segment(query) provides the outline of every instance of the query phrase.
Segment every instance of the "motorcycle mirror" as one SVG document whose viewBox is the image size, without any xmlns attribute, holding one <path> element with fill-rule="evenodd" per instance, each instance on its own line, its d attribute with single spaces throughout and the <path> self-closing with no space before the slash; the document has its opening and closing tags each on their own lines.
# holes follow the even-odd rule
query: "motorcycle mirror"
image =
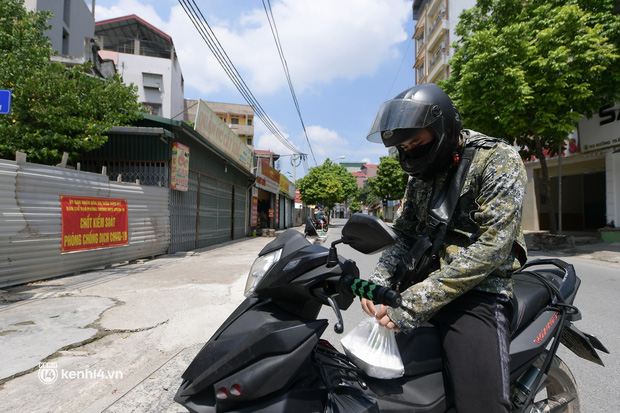
<svg viewBox="0 0 620 413">
<path fill-rule="evenodd" d="M 360 213 L 356 213 L 350 218 L 342 229 L 342 242 L 350 246 L 356 250 L 365 254 L 369 254 L 379 252 L 397 241 L 397 234 L 380 219 L 374 216 Z"/>
<path fill-rule="evenodd" d="M 307 217 L 306 224 L 304 230 L 304 234 L 307 238 L 307 236 L 311 236 L 318 237 L 318 234 L 312 223 L 311 217 Z"/>
</svg>

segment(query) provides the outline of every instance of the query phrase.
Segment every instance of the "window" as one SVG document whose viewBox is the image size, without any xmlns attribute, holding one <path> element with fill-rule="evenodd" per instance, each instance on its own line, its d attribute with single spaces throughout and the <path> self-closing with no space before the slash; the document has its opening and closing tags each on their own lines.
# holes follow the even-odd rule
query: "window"
<svg viewBox="0 0 620 413">
<path fill-rule="evenodd" d="M 161 116 L 162 112 L 162 106 L 161 104 L 153 103 L 147 103 L 145 102 L 141 104 L 144 107 L 149 111 L 149 114 L 157 116 Z"/>
<path fill-rule="evenodd" d="M 143 73 L 143 86 L 146 88 L 154 88 L 160 90 L 161 90 L 162 80 L 162 74 Z"/>
<path fill-rule="evenodd" d="M 252 126 L 252 122 L 253 122 L 252 118 L 248 118 L 247 121 L 247 125 Z"/>
<path fill-rule="evenodd" d="M 233 124 L 238 125 L 239 123 L 239 118 L 235 116 L 231 117 L 231 124 Z"/>
<path fill-rule="evenodd" d="M 247 138 L 247 145 L 251 146 L 252 144 L 252 138 Z"/>
</svg>

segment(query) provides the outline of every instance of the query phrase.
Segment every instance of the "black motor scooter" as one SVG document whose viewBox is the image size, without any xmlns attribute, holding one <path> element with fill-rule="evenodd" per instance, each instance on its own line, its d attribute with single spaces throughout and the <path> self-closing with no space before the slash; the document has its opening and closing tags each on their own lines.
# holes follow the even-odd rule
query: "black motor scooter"
<svg viewBox="0 0 620 413">
<path fill-rule="evenodd" d="M 334 328 L 337 333 L 344 331 L 340 310 L 349 308 L 356 295 L 393 307 L 400 305 L 401 299 L 398 292 L 359 279 L 359 271 L 354 261 L 345 259 L 337 254 L 336 245 L 342 242 L 365 254 L 377 252 L 396 241 L 396 235 L 383 221 L 368 215 L 354 214 L 342 229 L 342 238 L 332 243 L 330 248 L 312 244 L 296 230 L 285 231 L 261 251 L 250 272 L 246 287 L 246 300 L 233 312 L 201 350 L 184 373 L 174 400 L 194 412 L 454 412 L 452 396 L 446 384 L 438 330 L 430 324 L 417 328 L 413 333 L 396 335 L 405 371 L 402 378 L 385 380 L 369 377 L 346 356 L 320 337 L 328 326 L 327 319 L 316 319 L 323 304 L 332 306 L 338 320 Z M 538 260 L 529 263 L 514 276 L 516 283 L 511 344 L 511 385 L 513 412 L 579 412 L 579 396 L 577 386 L 570 369 L 556 354 L 560 342 L 581 357 L 603 366 L 597 350 L 608 352 L 599 340 L 578 330 L 573 323 L 582 317 L 573 303 L 580 283 L 573 266 L 559 260 Z"/>
</svg>

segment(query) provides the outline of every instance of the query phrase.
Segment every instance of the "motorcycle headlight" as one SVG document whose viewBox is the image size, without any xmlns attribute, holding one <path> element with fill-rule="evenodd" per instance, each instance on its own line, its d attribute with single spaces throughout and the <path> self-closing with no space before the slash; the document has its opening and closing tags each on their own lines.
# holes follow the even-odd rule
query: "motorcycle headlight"
<svg viewBox="0 0 620 413">
<path fill-rule="evenodd" d="M 246 283 L 245 292 L 245 296 L 248 297 L 254 296 L 254 292 L 256 288 L 264 278 L 264 276 L 281 257 L 282 248 L 259 257 L 255 261 L 252 266 Z"/>
</svg>

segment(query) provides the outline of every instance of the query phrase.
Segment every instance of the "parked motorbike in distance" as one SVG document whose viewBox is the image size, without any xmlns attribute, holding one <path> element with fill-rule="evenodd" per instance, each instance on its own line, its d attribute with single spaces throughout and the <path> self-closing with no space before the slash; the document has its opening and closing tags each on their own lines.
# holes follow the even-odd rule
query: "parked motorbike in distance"
<svg viewBox="0 0 620 413">
<path fill-rule="evenodd" d="M 398 292 L 359 279 L 359 271 L 354 261 L 338 256 L 336 246 L 342 242 L 365 254 L 376 253 L 396 241 L 395 233 L 380 220 L 368 215 L 354 214 L 342 229 L 342 238 L 332 243 L 330 248 L 312 244 L 296 230 L 288 230 L 264 247 L 250 270 L 245 291 L 246 299 L 220 327 L 197 355 L 182 376 L 183 381 L 174 399 L 192 412 L 454 412 L 451 390 L 444 387 L 445 377 L 438 330 L 430 324 L 418 328 L 411 334 L 396 334 L 397 342 L 405 369 L 404 377 L 386 380 L 369 377 L 348 358 L 321 337 L 329 321 L 317 318 L 322 305 L 329 305 L 336 314 L 335 332 L 341 333 L 344 328 L 340 311 L 348 308 L 358 295 L 383 305 L 400 306 L 401 298 Z M 573 305 L 580 283 L 573 266 L 559 260 L 539 260 L 528 263 L 515 277 L 516 284 L 511 343 L 511 385 L 513 412 L 579 412 L 579 395 L 576 382 L 569 368 L 556 354 L 559 345 L 563 344 L 582 358 L 604 365 L 596 350 L 609 353 L 599 340 L 578 330 L 573 323 L 581 319 L 580 311 Z"/>
</svg>

